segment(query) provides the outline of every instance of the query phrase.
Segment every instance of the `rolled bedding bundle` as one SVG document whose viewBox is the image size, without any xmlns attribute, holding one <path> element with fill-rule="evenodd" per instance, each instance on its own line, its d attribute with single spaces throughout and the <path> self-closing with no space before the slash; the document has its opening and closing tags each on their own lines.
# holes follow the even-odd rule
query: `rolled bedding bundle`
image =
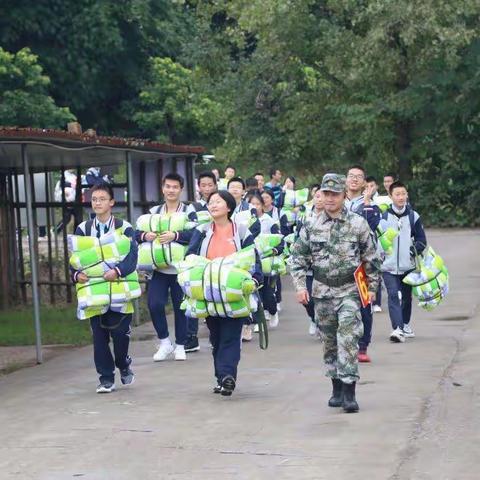
<svg viewBox="0 0 480 480">
<path fill-rule="evenodd" d="M 145 242 L 140 244 L 138 250 L 138 263 L 137 268 L 141 271 L 151 272 L 155 270 L 161 270 L 173 265 L 183 260 L 186 252 L 186 247 L 176 242 L 171 242 L 167 244 L 161 244 L 158 238 L 152 242 Z"/>
<path fill-rule="evenodd" d="M 119 229 L 105 235 L 100 238 L 93 237 L 89 236 L 79 235 L 73 235 L 71 234 L 67 235 L 67 247 L 70 252 L 74 252 L 81 251 L 113 243 L 115 243 L 120 240 L 123 235 L 120 229 Z"/>
<path fill-rule="evenodd" d="M 305 204 L 308 200 L 309 192 L 308 188 L 297 190 L 286 190 L 284 193 L 284 200 L 283 207 L 291 209 Z"/>
<path fill-rule="evenodd" d="M 251 210 L 243 210 L 245 211 L 238 212 L 233 214 L 231 218 L 232 221 L 237 225 L 242 225 L 240 224 L 246 225 L 248 229 L 257 219 L 257 217 L 252 214 Z"/>
<path fill-rule="evenodd" d="M 382 196 L 378 195 L 374 198 L 374 203 L 379 207 L 382 213 L 383 213 L 388 210 L 388 209 L 392 202 L 391 198 L 387 195 Z"/>
<path fill-rule="evenodd" d="M 205 318 L 208 316 L 212 316 L 234 318 L 242 318 L 248 316 L 254 307 L 254 301 L 249 296 L 235 302 L 215 303 L 192 299 L 187 297 L 182 303 L 181 307 L 185 312 L 186 316 L 192 318 Z"/>
<path fill-rule="evenodd" d="M 252 246 L 223 258 L 219 258 L 211 261 L 202 256 L 192 255 L 187 256 L 184 261 L 174 264 L 178 272 L 177 280 L 186 296 L 186 298 L 182 304 L 182 308 L 186 310 L 186 315 L 195 318 L 204 318 L 208 315 L 235 318 L 245 317 L 251 312 L 255 305 L 251 300 L 252 295 L 256 288 L 256 284 L 248 270 L 255 264 L 255 250 Z M 245 268 L 240 268 L 236 265 L 241 265 Z"/>
<path fill-rule="evenodd" d="M 296 224 L 298 219 L 298 212 L 285 207 L 281 209 L 280 213 L 280 217 L 281 219 L 284 215 L 285 216 L 287 225 L 292 226 Z"/>
<path fill-rule="evenodd" d="M 224 265 L 218 262 L 209 262 L 207 265 L 201 264 L 183 271 L 178 274 L 177 280 L 185 294 L 189 297 L 198 300 L 204 300 L 218 302 L 234 302 L 251 293 L 255 290 L 255 283 L 249 272 L 235 267 Z"/>
<path fill-rule="evenodd" d="M 197 218 L 197 224 L 200 225 L 208 223 L 212 221 L 212 218 L 208 210 L 202 210 L 196 212 Z"/>
<path fill-rule="evenodd" d="M 79 309 L 83 309 L 90 307 L 108 306 L 112 304 L 122 304 L 133 300 L 141 296 L 141 290 L 137 272 L 133 272 L 125 278 L 120 278 L 112 282 L 104 280 L 103 278 L 93 278 L 84 284 L 76 283 L 76 289 Z"/>
<path fill-rule="evenodd" d="M 114 243 L 100 244 L 97 246 L 73 252 L 70 258 L 70 265 L 76 270 L 81 271 L 98 264 L 105 263 L 111 268 L 123 260 L 130 251 L 131 243 L 130 239 L 124 235 L 119 235 Z"/>
<path fill-rule="evenodd" d="M 421 285 L 412 287 L 412 291 L 419 301 L 419 306 L 427 310 L 431 310 L 440 304 L 447 294 L 449 289 L 449 278 L 448 271 L 446 272 L 442 271 L 433 279 Z"/>
<path fill-rule="evenodd" d="M 278 247 L 282 241 L 283 235 L 279 234 L 261 234 L 256 237 L 255 242 L 255 247 L 260 256 L 264 258 L 273 255 L 274 248 Z"/>
<path fill-rule="evenodd" d="M 279 255 L 277 256 L 273 256 L 261 259 L 262 269 L 263 273 L 267 276 L 280 275 L 285 275 L 287 272 L 285 260 L 283 256 Z"/>
<path fill-rule="evenodd" d="M 424 284 L 437 277 L 440 272 L 448 274 L 448 271 L 442 258 L 436 254 L 432 247 L 428 247 L 424 253 L 419 258 L 419 268 L 409 273 L 403 280 L 403 282 L 409 285 L 415 286 Z"/>
<path fill-rule="evenodd" d="M 393 248 L 393 243 L 395 239 L 399 234 L 399 232 L 393 228 L 388 226 L 387 220 L 382 219 L 377 227 L 376 232 L 377 238 L 383 250 L 387 255 L 391 255 Z"/>
<path fill-rule="evenodd" d="M 284 237 L 284 241 L 285 245 L 283 253 L 283 257 L 287 259 L 290 255 L 290 252 L 292 245 L 295 241 L 295 233 L 292 233 Z"/>
<path fill-rule="evenodd" d="M 170 215 L 160 214 L 146 214 L 142 215 L 137 219 L 136 226 L 137 230 L 146 232 L 163 233 L 168 231 L 173 232 L 179 232 L 192 227 L 185 212 L 175 212 Z"/>
</svg>

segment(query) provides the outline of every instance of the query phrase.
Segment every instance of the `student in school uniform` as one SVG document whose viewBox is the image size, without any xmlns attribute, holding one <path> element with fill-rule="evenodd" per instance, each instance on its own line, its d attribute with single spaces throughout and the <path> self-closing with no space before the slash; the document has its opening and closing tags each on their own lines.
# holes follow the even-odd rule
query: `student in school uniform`
<svg viewBox="0 0 480 480">
<path fill-rule="evenodd" d="M 126 304 L 125 311 L 121 312 L 109 310 L 104 314 L 91 317 L 90 323 L 93 339 L 94 361 L 99 378 L 99 384 L 96 389 L 96 393 L 110 393 L 115 390 L 115 367 L 119 368 L 121 383 L 128 386 L 134 382 L 135 376 L 130 366 L 132 361 L 128 351 L 131 330 L 130 326 L 132 318 L 133 304 Z M 115 203 L 113 190 L 109 184 L 100 184 L 92 187 L 92 207 L 95 217 L 80 224 L 75 231 L 75 235 L 90 236 L 100 238 L 107 234 L 120 229 L 122 233 L 131 239 L 131 248 L 126 258 L 104 274 L 104 280 L 113 281 L 125 277 L 136 270 L 138 251 L 134 236 L 134 230 L 128 222 L 113 216 L 112 209 Z M 85 283 L 89 280 L 86 274 L 72 269 L 72 279 L 74 283 Z M 109 344 L 111 339 L 113 344 L 113 356 Z"/>
</svg>

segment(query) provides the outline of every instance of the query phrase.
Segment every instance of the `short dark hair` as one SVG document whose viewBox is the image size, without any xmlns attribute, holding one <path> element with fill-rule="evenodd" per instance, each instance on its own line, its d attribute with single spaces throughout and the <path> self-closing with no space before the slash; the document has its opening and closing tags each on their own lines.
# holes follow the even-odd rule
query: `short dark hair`
<svg viewBox="0 0 480 480">
<path fill-rule="evenodd" d="M 215 183 L 213 184 L 217 184 L 217 182 L 216 177 L 214 173 L 207 171 L 205 171 L 200 173 L 197 180 L 197 184 L 199 185 L 202 178 L 209 178 Z"/>
<path fill-rule="evenodd" d="M 366 178 L 366 182 L 372 182 L 377 183 L 377 181 L 375 177 L 373 176 L 367 176 Z"/>
<path fill-rule="evenodd" d="M 176 173 L 168 173 L 163 177 L 162 184 L 163 185 L 165 184 L 166 180 L 176 181 L 179 182 L 181 188 L 183 189 L 184 185 L 184 178 L 180 175 Z"/>
<path fill-rule="evenodd" d="M 109 184 L 105 183 L 101 183 L 101 184 L 94 185 L 90 190 L 92 196 L 94 192 L 99 191 L 103 191 L 108 193 L 110 197 L 111 200 L 114 200 L 114 193 L 113 189 Z"/>
<path fill-rule="evenodd" d="M 277 171 L 280 171 L 280 169 L 276 167 L 271 167 L 273 168 L 270 168 L 269 172 L 270 178 L 274 178 L 273 177 Z"/>
<path fill-rule="evenodd" d="M 233 214 L 235 210 L 237 205 L 235 200 L 234 198 L 228 191 L 224 190 L 218 190 L 220 191 L 212 192 L 208 198 L 207 205 L 213 195 L 218 195 L 226 202 L 227 206 L 229 209 L 228 215 L 228 219 L 230 219 Z"/>
<path fill-rule="evenodd" d="M 245 180 L 245 187 L 248 191 L 249 187 L 250 189 L 255 188 L 255 189 L 258 188 L 258 181 L 257 179 L 253 177 L 250 177 Z"/>
<path fill-rule="evenodd" d="M 403 183 L 400 181 L 396 181 L 392 183 L 389 188 L 389 193 L 392 194 L 393 190 L 396 188 L 406 188 L 404 189 L 408 191 L 407 186 Z"/>
<path fill-rule="evenodd" d="M 227 190 L 231 183 L 236 182 L 241 183 L 244 191 L 246 188 L 245 181 L 240 177 L 232 177 L 228 182 L 227 186 Z"/>
<path fill-rule="evenodd" d="M 229 164 L 229 165 L 226 166 L 224 171 L 225 171 L 230 168 L 234 170 L 236 174 L 237 169 L 236 171 L 236 167 L 233 167 L 235 166 Z"/>
<path fill-rule="evenodd" d="M 366 177 L 366 171 L 364 167 L 358 164 L 354 164 L 348 168 L 347 172 L 353 169 L 357 169 L 362 171 L 364 176 Z"/>
<path fill-rule="evenodd" d="M 263 206 L 265 203 L 261 195 L 258 191 L 253 191 L 248 194 L 247 193 L 246 199 L 249 203 L 250 202 L 252 198 L 256 198 Z"/>
<path fill-rule="evenodd" d="M 291 180 L 294 185 L 296 185 L 296 180 L 294 176 L 287 176 L 286 180 L 289 179 Z"/>
<path fill-rule="evenodd" d="M 271 200 L 275 202 L 275 197 L 274 192 L 270 189 L 267 188 L 263 190 L 262 194 L 264 194 L 264 193 L 268 195 L 273 199 Z"/>
<path fill-rule="evenodd" d="M 264 177 L 264 174 L 261 172 L 257 172 L 255 173 L 254 173 L 253 177 L 260 176 Z"/>
<path fill-rule="evenodd" d="M 388 177 L 390 177 L 394 179 L 394 181 L 396 177 L 397 176 L 392 173 L 390 172 L 385 174 L 384 173 L 383 178 Z"/>
<path fill-rule="evenodd" d="M 322 186 L 318 183 L 315 183 L 310 186 L 310 190 L 317 189 L 317 190 Z"/>
</svg>

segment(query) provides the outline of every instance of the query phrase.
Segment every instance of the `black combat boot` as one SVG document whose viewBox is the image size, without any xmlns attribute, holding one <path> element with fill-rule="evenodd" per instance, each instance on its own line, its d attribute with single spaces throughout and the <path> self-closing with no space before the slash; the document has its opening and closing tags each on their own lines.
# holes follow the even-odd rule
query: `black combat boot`
<svg viewBox="0 0 480 480">
<path fill-rule="evenodd" d="M 343 403 L 343 382 L 339 379 L 332 379 L 332 383 L 333 389 L 331 398 L 329 399 L 328 406 L 331 407 L 341 407 Z"/>
<path fill-rule="evenodd" d="M 358 404 L 355 397 L 355 392 L 356 382 L 350 384 L 344 383 L 343 386 L 343 408 L 346 413 L 351 413 L 358 412 L 359 408 Z"/>
</svg>

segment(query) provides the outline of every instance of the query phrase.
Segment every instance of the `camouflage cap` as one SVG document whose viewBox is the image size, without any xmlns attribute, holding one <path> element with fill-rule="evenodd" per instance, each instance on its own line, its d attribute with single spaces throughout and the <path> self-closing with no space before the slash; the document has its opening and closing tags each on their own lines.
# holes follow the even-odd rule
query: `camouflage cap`
<svg viewBox="0 0 480 480">
<path fill-rule="evenodd" d="M 330 191 L 334 192 L 341 193 L 345 191 L 346 176 L 334 173 L 326 173 L 323 178 L 320 189 L 322 191 Z"/>
</svg>

